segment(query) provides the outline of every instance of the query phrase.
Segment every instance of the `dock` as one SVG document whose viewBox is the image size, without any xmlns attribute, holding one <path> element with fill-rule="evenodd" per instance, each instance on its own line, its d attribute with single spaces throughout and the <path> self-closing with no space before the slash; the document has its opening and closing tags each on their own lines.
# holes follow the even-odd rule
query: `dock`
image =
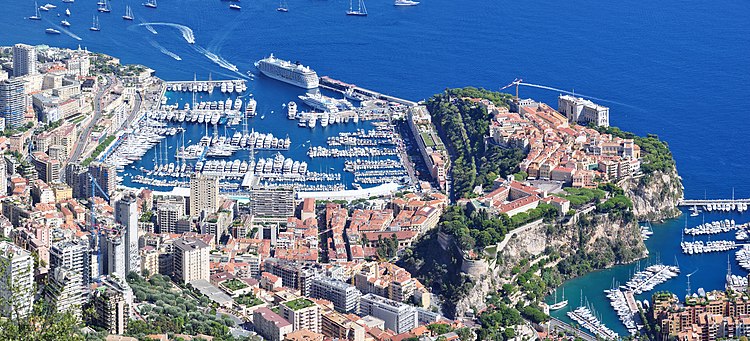
<svg viewBox="0 0 750 341">
<path fill-rule="evenodd" d="M 736 199 L 683 199 L 678 202 L 678 206 L 697 208 L 703 209 L 705 211 L 735 211 L 742 212 L 748 209 L 750 205 L 750 199 Z"/>
<path fill-rule="evenodd" d="M 338 92 L 351 97 L 363 96 L 401 104 L 408 106 L 415 106 L 418 104 L 412 101 L 384 94 L 371 90 L 337 80 L 327 76 L 319 77 L 319 87 Z"/>
</svg>

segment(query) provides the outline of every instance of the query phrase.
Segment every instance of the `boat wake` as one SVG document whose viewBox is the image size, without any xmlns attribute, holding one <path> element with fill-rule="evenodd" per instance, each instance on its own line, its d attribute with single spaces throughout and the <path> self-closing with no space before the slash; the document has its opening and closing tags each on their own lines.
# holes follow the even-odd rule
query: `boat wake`
<svg viewBox="0 0 750 341">
<path fill-rule="evenodd" d="M 77 41 L 82 41 L 83 39 L 70 31 L 67 29 L 48 20 L 45 19 L 47 22 L 58 30 L 74 39 L 79 40 Z"/>
<path fill-rule="evenodd" d="M 202 47 L 198 45 L 192 45 L 197 51 L 205 56 L 221 67 L 234 72 L 246 78 L 246 76 L 240 73 L 238 67 L 217 54 L 213 53 Z"/>
<path fill-rule="evenodd" d="M 152 26 L 146 23 L 142 20 L 139 21 L 145 26 L 148 31 L 155 35 L 159 34 L 158 33 Z"/>
<path fill-rule="evenodd" d="M 178 61 L 181 61 L 182 59 L 180 56 L 170 51 L 155 41 L 150 39 L 149 38 L 149 43 L 150 41 L 151 45 L 158 49 L 164 54 L 169 56 Z"/>
<path fill-rule="evenodd" d="M 146 26 L 147 28 L 150 26 L 166 26 L 175 28 L 179 30 L 185 40 L 190 44 L 195 44 L 195 37 L 192 29 L 184 25 L 173 23 L 166 23 L 156 22 L 152 23 L 148 22 L 142 23 L 137 26 Z M 155 32 L 152 27 L 149 31 Z"/>
</svg>

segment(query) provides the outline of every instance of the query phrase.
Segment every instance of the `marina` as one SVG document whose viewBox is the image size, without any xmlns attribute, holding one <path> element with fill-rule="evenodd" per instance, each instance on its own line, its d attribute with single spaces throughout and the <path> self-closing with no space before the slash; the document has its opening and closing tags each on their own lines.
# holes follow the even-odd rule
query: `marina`
<svg viewBox="0 0 750 341">
<path fill-rule="evenodd" d="M 745 229 L 750 225 L 746 223 L 744 224 L 736 224 L 733 219 L 724 219 L 726 220 L 715 221 L 701 224 L 693 228 L 684 228 L 684 234 L 696 236 L 697 235 L 708 235 L 715 234 L 724 233 L 735 230 L 741 229 Z"/>
<path fill-rule="evenodd" d="M 690 255 L 706 253 L 719 252 L 723 252 L 735 249 L 739 246 L 735 241 L 719 240 L 717 241 L 710 241 L 706 242 L 700 241 L 687 242 L 683 241 L 680 245 L 684 254 Z"/>
<path fill-rule="evenodd" d="M 327 112 L 300 112 L 295 101 L 283 101 L 275 108 L 266 104 L 259 107 L 243 80 L 212 80 L 208 80 L 165 82 L 157 107 L 142 112 L 131 124 L 131 128 L 121 132 L 102 158 L 116 166 L 124 185 L 146 185 L 165 188 L 185 185 L 191 175 L 197 172 L 220 177 L 222 191 L 235 192 L 248 185 L 294 186 L 299 190 L 313 191 L 355 189 L 391 183 L 409 186 L 412 178 L 403 164 L 402 141 L 390 119 L 392 115 L 402 115 L 406 107 L 399 103 L 388 103 L 361 96 L 360 107 L 345 100 L 337 100 L 343 110 Z M 284 114 L 289 120 L 307 120 L 306 127 L 312 122 L 327 130 L 283 128 L 278 125 L 265 125 L 265 116 L 277 117 Z M 266 132 L 255 131 L 264 127 L 272 131 Z M 301 136 L 298 140 L 308 140 L 295 142 L 293 136 Z M 321 93 L 320 98 L 333 98 Z M 286 132 L 285 136 L 278 136 L 279 132 Z"/>
<path fill-rule="evenodd" d="M 572 311 L 567 312 L 568 317 L 576 322 L 586 329 L 593 333 L 597 336 L 609 340 L 618 340 L 619 335 L 607 327 L 595 316 L 592 309 L 582 304 L 582 305 Z"/>
</svg>

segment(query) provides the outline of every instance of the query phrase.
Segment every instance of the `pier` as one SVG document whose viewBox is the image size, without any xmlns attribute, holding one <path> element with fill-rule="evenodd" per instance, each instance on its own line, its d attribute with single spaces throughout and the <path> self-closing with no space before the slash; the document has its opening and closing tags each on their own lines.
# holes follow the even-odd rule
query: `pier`
<svg viewBox="0 0 750 341">
<path fill-rule="evenodd" d="M 735 211 L 742 212 L 746 210 L 750 204 L 750 199 L 683 199 L 678 204 L 678 206 L 698 208 L 702 209 L 705 211 Z"/>
<path fill-rule="evenodd" d="M 412 101 L 384 94 L 340 81 L 327 76 L 323 76 L 319 78 L 319 86 L 322 88 L 342 93 L 348 97 L 353 97 L 357 99 L 362 99 L 362 97 L 368 97 L 397 103 L 409 106 L 415 106 L 418 104 Z"/>
</svg>

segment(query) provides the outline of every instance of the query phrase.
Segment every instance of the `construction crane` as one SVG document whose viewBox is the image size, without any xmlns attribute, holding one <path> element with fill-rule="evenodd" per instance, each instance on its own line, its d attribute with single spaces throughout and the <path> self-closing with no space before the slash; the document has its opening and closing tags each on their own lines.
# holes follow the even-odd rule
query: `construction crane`
<svg viewBox="0 0 750 341">
<path fill-rule="evenodd" d="M 504 90 L 513 86 L 515 86 L 516 89 L 515 94 L 516 99 L 520 98 L 519 97 L 519 91 L 518 87 L 522 84 L 523 80 L 519 78 L 515 78 L 514 81 L 507 85 L 499 89 L 500 91 Z"/>
<path fill-rule="evenodd" d="M 89 201 L 90 207 L 90 218 L 89 220 L 90 224 L 88 227 L 90 232 L 93 232 L 96 226 L 95 224 L 94 203 L 96 195 L 96 190 L 98 189 L 106 200 L 110 202 L 110 198 L 106 192 L 99 185 L 95 178 L 89 173 L 87 173 L 90 181 L 91 186 L 91 196 Z"/>
</svg>

